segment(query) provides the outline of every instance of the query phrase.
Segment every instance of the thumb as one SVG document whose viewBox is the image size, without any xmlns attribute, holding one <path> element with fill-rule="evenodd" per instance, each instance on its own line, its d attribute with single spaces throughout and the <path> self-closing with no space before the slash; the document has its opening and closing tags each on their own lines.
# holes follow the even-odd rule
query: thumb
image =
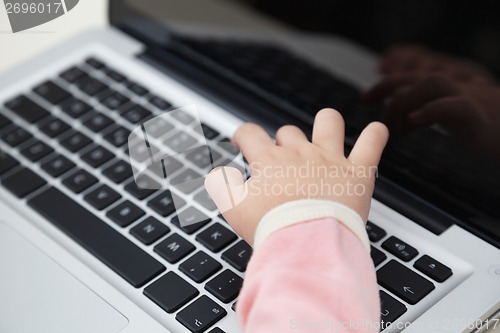
<svg viewBox="0 0 500 333">
<path fill-rule="evenodd" d="M 245 185 L 245 180 L 241 172 L 237 168 L 224 166 L 226 167 L 220 167 L 213 170 L 208 174 L 205 180 L 205 188 L 212 199 L 217 206 L 221 213 L 225 213 L 233 208 L 243 201 L 247 193 L 247 189 Z"/>
</svg>

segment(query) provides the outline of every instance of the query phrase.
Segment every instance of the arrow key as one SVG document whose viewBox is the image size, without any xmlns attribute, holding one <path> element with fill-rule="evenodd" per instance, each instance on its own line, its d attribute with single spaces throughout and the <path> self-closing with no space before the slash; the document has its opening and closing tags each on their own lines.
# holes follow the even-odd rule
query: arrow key
<svg viewBox="0 0 500 333">
<path fill-rule="evenodd" d="M 379 284 L 410 304 L 415 304 L 418 302 L 428 294 L 435 288 L 433 284 L 421 276 L 394 260 L 392 260 L 377 271 L 377 280 Z"/>
</svg>

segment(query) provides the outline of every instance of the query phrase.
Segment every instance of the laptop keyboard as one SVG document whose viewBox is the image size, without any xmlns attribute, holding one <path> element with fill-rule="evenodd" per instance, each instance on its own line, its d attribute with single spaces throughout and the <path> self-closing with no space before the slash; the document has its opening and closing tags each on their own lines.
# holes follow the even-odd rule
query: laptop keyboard
<svg viewBox="0 0 500 333">
<path fill-rule="evenodd" d="M 182 37 L 183 44 L 188 46 L 194 51 L 208 58 L 230 72 L 240 76 L 256 88 L 262 90 L 288 104 L 290 106 L 281 108 L 283 112 L 290 112 L 293 117 L 297 116 L 291 109 L 296 108 L 311 120 L 318 110 L 327 107 L 332 107 L 341 112 L 346 121 L 345 136 L 356 137 L 367 123 L 376 119 L 380 111 L 380 106 L 368 106 L 360 103 L 360 90 L 346 81 L 329 73 L 316 65 L 275 44 L 248 41 Z"/>
<path fill-rule="evenodd" d="M 20 198 L 26 198 L 28 205 L 91 253 L 135 288 L 143 288 L 143 294 L 193 332 L 204 332 L 228 314 L 222 304 L 232 304 L 233 313 L 252 248 L 229 228 L 200 183 L 184 187 L 173 185 L 160 190 L 147 189 L 155 179 L 145 177 L 140 187 L 135 183 L 128 159 L 127 135 L 139 124 L 172 108 L 172 103 L 152 93 L 146 88 L 95 58 L 89 58 L 83 63 L 65 70 L 59 76 L 38 85 L 30 92 L 13 98 L 3 106 L 24 120 L 11 119 L 8 112 L 0 112 L 0 137 L 6 149 L 0 149 L 0 177 L 2 186 Z M 367 229 L 372 246 L 371 256 L 377 271 L 378 283 L 385 289 L 380 291 L 382 306 L 381 318 L 385 323 L 394 321 L 435 289 L 435 283 L 444 283 L 452 274 L 451 269 L 427 255 L 420 255 L 418 249 L 393 236 L 372 222 L 368 222 Z M 196 143 L 196 135 L 190 126 L 194 119 L 187 113 L 176 116 L 175 123 L 165 123 L 150 132 L 153 137 L 169 136 L 172 150 L 182 151 Z M 166 164 L 174 184 L 199 177 L 198 170 L 205 171 L 210 165 L 210 160 L 194 151 L 185 156 L 184 164 L 173 158 Z M 205 137 L 215 142 L 227 142 L 220 132 L 206 124 L 201 124 Z M 228 155 L 222 149 L 214 151 L 212 158 L 225 162 Z M 194 219 L 202 222 L 185 226 L 180 219 Z M 18 152 L 26 161 L 14 157 L 7 150 Z M 152 249 L 160 257 L 154 257 L 147 252 Z M 182 214 L 177 215 L 176 209 L 181 207 Z M 413 269 L 407 264 L 414 260 Z"/>
</svg>

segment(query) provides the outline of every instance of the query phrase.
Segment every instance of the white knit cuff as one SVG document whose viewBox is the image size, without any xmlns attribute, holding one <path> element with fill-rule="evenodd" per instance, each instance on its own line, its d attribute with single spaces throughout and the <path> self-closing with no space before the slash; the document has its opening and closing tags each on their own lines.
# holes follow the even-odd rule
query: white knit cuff
<svg viewBox="0 0 500 333">
<path fill-rule="evenodd" d="M 257 248 L 270 235 L 276 231 L 292 225 L 321 218 L 330 217 L 335 218 L 344 225 L 360 239 L 368 252 L 370 252 L 370 245 L 365 227 L 365 223 L 357 212 L 350 208 L 342 204 L 333 201 L 321 200 L 304 199 L 288 202 L 280 205 L 267 212 L 261 220 L 257 227 L 254 239 L 254 248 Z"/>
</svg>

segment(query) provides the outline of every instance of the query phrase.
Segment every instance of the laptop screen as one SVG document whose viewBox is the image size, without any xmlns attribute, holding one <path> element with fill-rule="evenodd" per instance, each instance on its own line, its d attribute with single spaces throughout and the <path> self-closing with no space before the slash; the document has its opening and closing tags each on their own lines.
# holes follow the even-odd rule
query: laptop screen
<svg viewBox="0 0 500 333">
<path fill-rule="evenodd" d="M 500 237 L 500 86 L 497 82 L 500 72 L 500 44 L 498 40 L 500 22 L 495 15 L 500 10 L 500 3 L 490 1 L 475 5 L 445 1 L 381 1 L 373 2 L 345 0 L 337 1 L 311 0 L 306 1 L 290 0 L 129 0 L 111 2 L 111 23 L 149 42 L 166 48 L 172 37 L 196 53 L 246 81 L 254 82 L 267 76 L 263 84 L 257 84 L 276 105 L 290 105 L 305 113 L 290 115 L 283 113 L 283 118 L 307 127 L 309 116 L 321 107 L 332 106 L 342 112 L 355 137 L 363 121 L 377 119 L 385 121 L 391 129 L 391 138 L 379 169 L 381 177 L 410 194 L 413 202 L 422 200 L 451 217 L 452 221 L 499 245 Z M 318 52 L 328 52 L 340 37 L 356 46 L 375 54 L 383 55 L 378 65 L 381 72 L 377 74 L 363 72 L 363 67 L 355 68 L 359 73 L 345 73 L 361 91 L 361 95 L 337 83 L 339 90 L 332 88 L 336 82 L 324 75 L 340 61 L 335 55 L 321 57 L 321 62 L 313 66 L 300 64 L 301 53 L 287 48 L 294 39 Z M 371 106 L 362 94 L 382 80 L 386 83 L 373 93 Z M 290 68 L 284 73 L 275 73 L 280 61 L 288 61 Z M 301 81 L 320 82 L 306 86 L 285 84 L 295 80 L 300 75 Z M 327 82 L 328 91 L 321 94 L 322 82 Z M 423 111 L 418 115 L 408 116 L 415 111 Z"/>
</svg>

